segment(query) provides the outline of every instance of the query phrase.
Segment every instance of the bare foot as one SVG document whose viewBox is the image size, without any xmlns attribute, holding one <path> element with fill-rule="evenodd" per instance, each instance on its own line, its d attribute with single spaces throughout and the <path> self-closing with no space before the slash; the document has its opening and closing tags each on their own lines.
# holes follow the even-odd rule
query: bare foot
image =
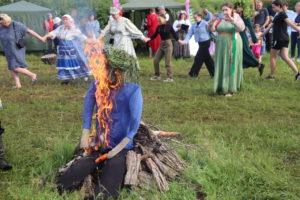
<svg viewBox="0 0 300 200">
<path fill-rule="evenodd" d="M 32 76 L 32 80 L 33 82 L 37 80 L 37 74 L 35 74 Z"/>
<path fill-rule="evenodd" d="M 32 78 L 32 85 L 36 84 L 37 82 L 37 75 L 35 73 L 34 76 Z"/>
<path fill-rule="evenodd" d="M 15 85 L 17 86 L 14 86 L 11 88 L 15 89 L 19 89 L 23 86 L 19 85 Z"/>
</svg>

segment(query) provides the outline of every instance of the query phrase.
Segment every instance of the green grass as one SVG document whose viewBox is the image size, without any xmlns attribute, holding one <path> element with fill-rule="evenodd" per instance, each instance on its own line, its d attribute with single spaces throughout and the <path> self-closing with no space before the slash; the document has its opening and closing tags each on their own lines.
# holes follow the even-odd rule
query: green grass
<svg viewBox="0 0 300 200">
<path fill-rule="evenodd" d="M 266 81 L 259 77 L 256 69 L 245 69 L 243 91 L 231 98 L 212 95 L 213 81 L 209 78 L 206 68 L 202 69 L 200 79 L 189 79 L 186 75 L 193 60 L 185 60 L 174 61 L 175 83 L 167 84 L 160 82 L 150 82 L 149 78 L 152 73 L 152 62 L 145 57 L 141 57 L 141 83 L 143 90 L 144 101 L 143 120 L 162 129 L 181 132 L 183 136 L 182 142 L 189 145 L 174 144 L 179 153 L 187 161 L 188 166 L 181 177 L 171 183 L 169 192 L 160 193 L 153 187 L 151 191 L 141 190 L 137 192 L 123 191 L 120 199 L 140 199 L 140 195 L 145 199 L 174 200 L 195 199 L 201 188 L 207 199 L 300 199 L 300 142 L 299 138 L 300 122 L 300 83 L 294 81 L 291 71 L 283 62 L 279 61 L 276 81 Z M 62 197 L 57 194 L 53 182 L 57 168 L 68 160 L 72 155 L 73 148 L 77 145 L 81 132 L 81 116 L 83 97 L 88 85 L 82 81 L 77 81 L 67 86 L 62 86 L 56 79 L 56 67 L 41 64 L 39 56 L 29 55 L 28 60 L 31 70 L 39 74 L 39 83 L 35 86 L 31 86 L 29 81 L 26 77 L 22 77 L 23 89 L 19 90 L 10 89 L 13 85 L 3 57 L 0 58 L 0 95 L 5 108 L 0 113 L 0 117 L 6 129 L 4 140 L 6 147 L 8 160 L 14 165 L 14 170 L 10 172 L 0 172 L 0 199 L 81 199 L 78 192 Z M 162 71 L 165 75 L 165 70 L 163 66 Z"/>
</svg>

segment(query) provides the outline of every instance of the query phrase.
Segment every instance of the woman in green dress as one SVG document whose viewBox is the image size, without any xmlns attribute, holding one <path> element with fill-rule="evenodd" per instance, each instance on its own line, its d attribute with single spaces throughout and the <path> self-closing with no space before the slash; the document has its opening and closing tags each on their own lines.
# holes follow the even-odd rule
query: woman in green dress
<svg viewBox="0 0 300 200">
<path fill-rule="evenodd" d="M 240 16 L 234 12 L 232 4 L 228 3 L 224 3 L 221 7 L 224 17 L 216 18 L 211 21 L 211 31 L 214 32 L 216 31 L 218 34 L 216 41 L 215 64 L 214 89 L 214 93 L 218 94 L 222 94 L 226 96 L 231 96 L 235 93 L 240 90 L 242 85 L 243 79 L 243 43 L 241 38 L 239 32 L 244 31 L 245 27 L 244 23 Z"/>
</svg>

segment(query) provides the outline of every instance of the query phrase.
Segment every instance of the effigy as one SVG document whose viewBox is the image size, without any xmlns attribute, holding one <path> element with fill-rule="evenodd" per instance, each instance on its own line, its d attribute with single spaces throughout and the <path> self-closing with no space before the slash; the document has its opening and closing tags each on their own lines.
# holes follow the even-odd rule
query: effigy
<svg viewBox="0 0 300 200">
<path fill-rule="evenodd" d="M 169 190 L 169 182 L 179 175 L 185 167 L 185 163 L 174 150 L 170 148 L 165 138 L 177 136 L 180 134 L 173 132 L 168 132 L 154 129 L 141 121 L 142 111 L 142 98 L 141 89 L 139 85 L 135 83 L 138 79 L 138 69 L 136 58 L 122 50 L 104 46 L 101 40 L 95 43 L 89 43 L 86 49 L 86 54 L 89 55 L 89 65 L 96 81 L 91 85 L 85 97 L 83 116 L 83 131 L 79 146 L 75 149 L 73 159 L 59 169 L 56 178 L 56 182 L 59 193 L 68 192 L 81 189 L 84 194 L 85 199 L 94 199 L 104 194 L 103 200 L 112 197 L 117 198 L 122 187 L 127 187 L 134 188 L 138 187 L 148 189 L 154 184 L 162 192 Z"/>
</svg>

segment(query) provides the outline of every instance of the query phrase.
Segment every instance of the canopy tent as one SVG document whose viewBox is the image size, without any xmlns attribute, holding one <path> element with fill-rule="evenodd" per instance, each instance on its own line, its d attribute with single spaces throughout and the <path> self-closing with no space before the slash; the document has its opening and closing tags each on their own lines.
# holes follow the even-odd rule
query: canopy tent
<svg viewBox="0 0 300 200">
<path fill-rule="evenodd" d="M 155 8 L 160 6 L 164 6 L 165 8 L 172 9 L 183 9 L 185 8 L 185 4 L 183 3 L 179 3 L 172 0 L 131 0 L 127 3 L 121 5 L 123 6 L 121 6 L 124 11 L 129 10 L 145 10 L 151 8 Z"/>
<path fill-rule="evenodd" d="M 41 35 L 44 35 L 44 32 L 42 24 L 46 17 L 47 12 L 48 13 L 52 11 L 51 10 L 47 8 L 31 3 L 24 1 L 21 1 L 14 3 L 0 7 L 0 13 L 4 13 L 7 14 L 12 17 L 13 20 L 21 22 L 27 26 L 29 28 L 33 30 Z M 46 45 L 45 44 L 38 41 L 30 36 L 26 36 L 26 46 L 28 50 L 37 51 L 45 50 L 46 49 Z"/>
<path fill-rule="evenodd" d="M 181 9 L 185 9 L 185 4 L 183 3 L 179 3 L 173 0 L 130 0 L 126 3 L 121 5 L 123 11 L 124 16 L 129 18 L 140 28 L 144 19 L 145 19 L 147 14 L 149 13 L 149 9 L 152 8 L 157 8 L 160 6 L 164 6 L 168 11 L 170 15 L 170 21 L 173 22 L 176 17 L 176 11 Z"/>
</svg>

